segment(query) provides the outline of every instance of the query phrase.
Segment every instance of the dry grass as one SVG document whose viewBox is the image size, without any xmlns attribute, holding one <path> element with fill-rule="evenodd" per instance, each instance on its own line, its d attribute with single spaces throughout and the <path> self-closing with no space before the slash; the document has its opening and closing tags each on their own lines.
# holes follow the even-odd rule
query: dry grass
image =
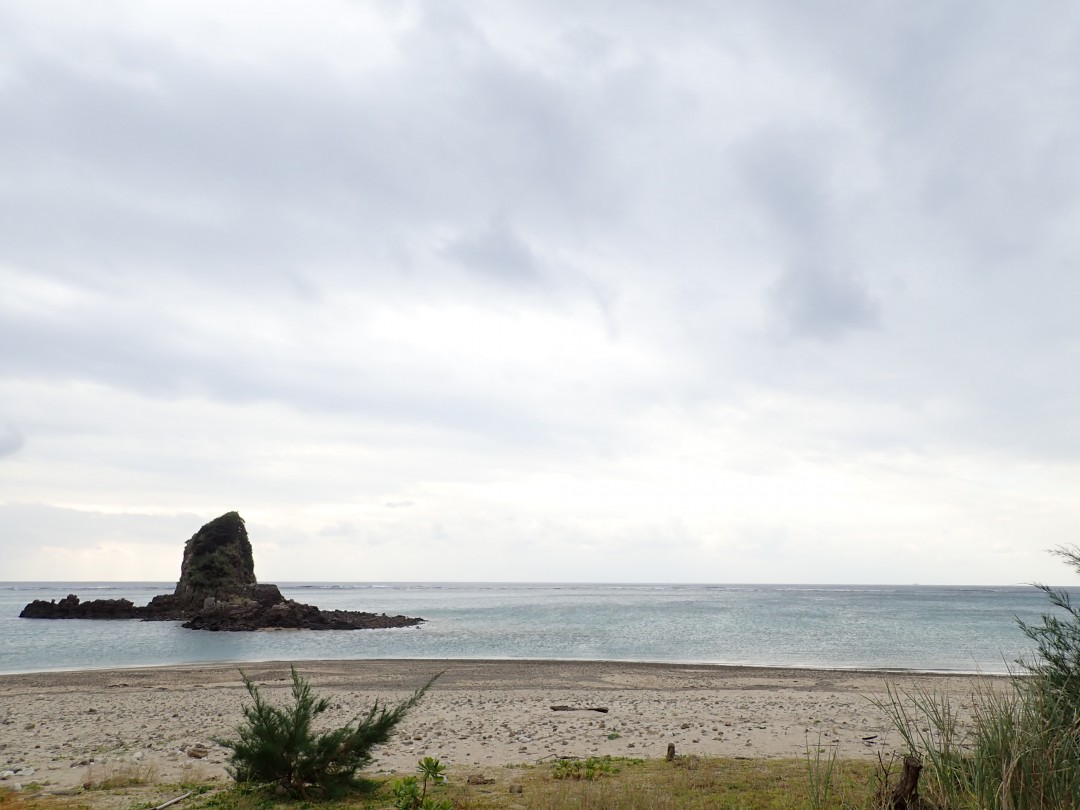
<svg viewBox="0 0 1080 810">
<path fill-rule="evenodd" d="M 763 810 L 801 810 L 809 807 L 810 785 L 806 762 L 799 760 L 743 760 L 688 757 L 673 762 L 651 761 L 625 767 L 616 776 L 583 783 L 554 782 L 542 772 L 537 773 L 529 786 L 531 790 L 522 805 L 530 810 L 551 810 L 574 807 L 590 810 L 628 810 L 642 808 L 657 810 L 704 810 L 708 808 L 751 808 Z M 849 795 L 855 805 L 867 794 L 867 785 L 872 781 L 873 767 L 870 763 L 837 763 L 834 778 L 837 798 Z"/>
<path fill-rule="evenodd" d="M 71 797 L 36 793 L 25 791 L 16 792 L 5 788 L 0 787 L 0 810 L 89 810 L 89 805 Z"/>
<path fill-rule="evenodd" d="M 560 778 L 550 765 L 485 769 L 483 775 L 495 781 L 487 785 L 469 785 L 466 778 L 474 772 L 450 772 L 450 785 L 436 787 L 435 799 L 449 799 L 456 810 L 696 810 L 810 810 L 811 781 L 805 760 L 746 760 L 682 757 L 671 763 L 661 760 L 616 761 L 617 771 L 589 779 Z M 874 789 L 876 763 L 857 761 L 837 761 L 833 772 L 833 797 L 829 808 L 867 808 Z M 265 794 L 245 792 L 239 789 L 218 793 L 184 810 L 267 810 L 285 806 Z M 381 810 L 391 805 L 389 779 L 371 795 L 334 803 L 335 807 L 359 810 Z"/>
<path fill-rule="evenodd" d="M 449 770 L 450 784 L 435 787 L 435 799 L 449 799 L 456 810 L 707 810 L 813 810 L 811 773 L 805 760 L 716 759 L 687 756 L 670 763 L 662 760 L 614 760 L 613 767 L 592 778 L 563 778 L 551 764 L 523 767 L 494 767 L 482 770 Z M 152 774 L 131 764 L 95 770 L 93 788 L 75 796 L 32 795 L 0 791 L 0 810 L 145 810 L 188 789 L 189 785 L 147 785 Z M 374 794 L 355 796 L 343 801 L 310 804 L 285 801 L 267 792 L 252 792 L 236 786 L 187 798 L 174 810 L 302 810 L 315 807 L 331 810 L 384 810 L 392 805 L 391 778 L 379 781 Z M 831 797 L 827 807 L 839 810 L 871 808 L 877 763 L 841 760 L 833 763 Z M 495 781 L 488 784 L 467 784 L 468 776 L 480 774 Z"/>
<path fill-rule="evenodd" d="M 197 797 L 214 790 L 216 778 L 208 777 L 204 769 L 196 763 L 192 768 L 184 768 L 180 783 L 158 783 L 156 769 L 132 764 L 112 766 L 99 766 L 87 771 L 88 779 L 81 788 L 63 789 L 31 783 L 18 792 L 0 785 L 0 810 L 147 810 L 189 791 L 193 794 L 190 799 L 176 806 L 176 810 L 188 810 L 199 801 L 206 801 Z"/>
<path fill-rule="evenodd" d="M 84 790 L 114 790 L 155 784 L 158 780 L 158 771 L 153 765 L 140 763 L 95 763 L 88 766 L 83 783 Z"/>
<path fill-rule="evenodd" d="M 183 764 L 180 769 L 180 773 L 176 782 L 177 786 L 186 789 L 207 786 L 217 781 L 219 777 L 213 773 L 202 763 L 198 761 L 194 761 Z"/>
</svg>

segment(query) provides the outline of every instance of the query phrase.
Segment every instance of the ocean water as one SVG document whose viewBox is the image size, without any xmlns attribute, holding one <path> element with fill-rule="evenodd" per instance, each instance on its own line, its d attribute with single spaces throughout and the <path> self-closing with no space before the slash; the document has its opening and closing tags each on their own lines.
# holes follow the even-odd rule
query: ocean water
<svg viewBox="0 0 1080 810">
<path fill-rule="evenodd" d="M 358 631 L 219 633 L 186 630 L 173 622 L 18 619 L 21 608 L 33 599 L 58 599 L 72 592 L 84 599 L 125 597 L 140 605 L 159 593 L 171 592 L 175 583 L 0 583 L 0 673 L 213 662 L 298 661 L 322 659 L 425 658 L 607 660 L 709 663 L 796 667 L 857 668 L 1004 673 L 1032 648 L 1015 623 L 1017 617 L 1033 622 L 1050 609 L 1043 594 L 1033 587 L 999 587 L 418 583 L 278 583 L 284 596 L 321 607 L 419 616 L 428 620 L 418 628 Z"/>
</svg>

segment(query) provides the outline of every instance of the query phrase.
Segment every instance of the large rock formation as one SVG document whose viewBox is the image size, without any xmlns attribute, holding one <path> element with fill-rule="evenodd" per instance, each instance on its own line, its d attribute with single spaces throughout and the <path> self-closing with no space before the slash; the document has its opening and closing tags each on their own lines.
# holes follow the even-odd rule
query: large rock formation
<svg viewBox="0 0 1080 810">
<path fill-rule="evenodd" d="M 255 603 L 268 607 L 284 600 L 275 585 L 259 585 L 255 576 L 253 554 L 244 521 L 237 512 L 229 512 L 206 524 L 186 542 L 182 559 L 180 578 L 172 594 L 157 595 L 146 608 L 150 612 L 159 614 L 164 618 L 180 617 L 187 618 L 217 607 Z"/>
<path fill-rule="evenodd" d="M 140 607 L 125 599 L 107 599 L 82 602 L 74 593 L 58 601 L 34 600 L 19 615 L 23 618 L 49 618 L 180 620 L 186 628 L 212 630 L 251 630 L 269 628 L 314 629 L 318 630 L 388 628 L 418 625 L 423 619 L 353 611 L 323 611 L 316 607 L 285 599 L 275 584 L 258 584 L 255 577 L 252 549 L 243 520 L 237 512 L 230 512 L 204 525 L 185 545 L 179 580 L 173 593 L 155 596 L 148 605 Z"/>
<path fill-rule="evenodd" d="M 230 512 L 206 524 L 186 542 L 181 567 L 180 577 L 174 592 L 176 599 L 185 604 L 201 604 L 205 598 L 225 599 L 231 596 L 248 594 L 257 586 L 252 550 L 244 521 L 237 512 Z"/>
</svg>

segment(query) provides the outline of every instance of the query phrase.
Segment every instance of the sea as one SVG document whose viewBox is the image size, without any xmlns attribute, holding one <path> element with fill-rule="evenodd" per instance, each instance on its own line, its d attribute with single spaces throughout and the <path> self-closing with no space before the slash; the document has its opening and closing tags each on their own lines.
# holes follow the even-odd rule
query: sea
<svg viewBox="0 0 1080 810">
<path fill-rule="evenodd" d="M 467 583 L 277 583 L 285 597 L 321 607 L 423 617 L 426 621 L 417 628 L 379 630 L 216 632 L 185 630 L 176 622 L 19 619 L 19 611 L 33 599 L 59 599 L 72 592 L 84 600 L 126 598 L 140 605 L 175 586 L 169 582 L 0 582 L 0 674 L 205 663 L 296 662 L 324 659 L 535 659 L 702 663 L 800 668 L 895 670 L 999 674 L 1017 670 L 1016 661 L 1030 656 L 1034 647 L 1017 626 L 1017 619 L 1036 622 L 1051 609 L 1043 593 L 1031 586 L 993 587 L 802 585 Z"/>
</svg>

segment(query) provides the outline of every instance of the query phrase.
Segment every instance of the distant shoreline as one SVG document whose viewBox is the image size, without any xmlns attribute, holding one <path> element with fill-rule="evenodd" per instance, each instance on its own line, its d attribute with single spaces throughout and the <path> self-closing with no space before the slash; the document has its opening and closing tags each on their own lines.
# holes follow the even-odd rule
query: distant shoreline
<svg viewBox="0 0 1080 810">
<path fill-rule="evenodd" d="M 124 672 L 143 670 L 203 670 L 248 668 L 294 664 L 301 670 L 305 665 L 325 666 L 373 663 L 391 663 L 410 664 L 432 662 L 467 665 L 500 664 L 530 665 L 581 664 L 609 665 L 627 667 L 709 668 L 733 672 L 812 672 L 846 673 L 857 675 L 916 675 L 920 676 L 1008 678 L 1020 673 L 986 672 L 978 670 L 946 669 L 926 669 L 902 667 L 842 666 L 812 666 L 735 663 L 690 660 L 682 661 L 574 658 L 509 658 L 505 657 L 435 658 L 389 658 L 296 659 L 292 660 L 230 660 L 93 667 L 82 667 L 0 671 L 0 679 L 12 678 L 24 676 Z M 268 629 L 255 632 L 312 632 L 302 630 Z M 402 630 L 415 628 L 396 628 Z"/>
</svg>

